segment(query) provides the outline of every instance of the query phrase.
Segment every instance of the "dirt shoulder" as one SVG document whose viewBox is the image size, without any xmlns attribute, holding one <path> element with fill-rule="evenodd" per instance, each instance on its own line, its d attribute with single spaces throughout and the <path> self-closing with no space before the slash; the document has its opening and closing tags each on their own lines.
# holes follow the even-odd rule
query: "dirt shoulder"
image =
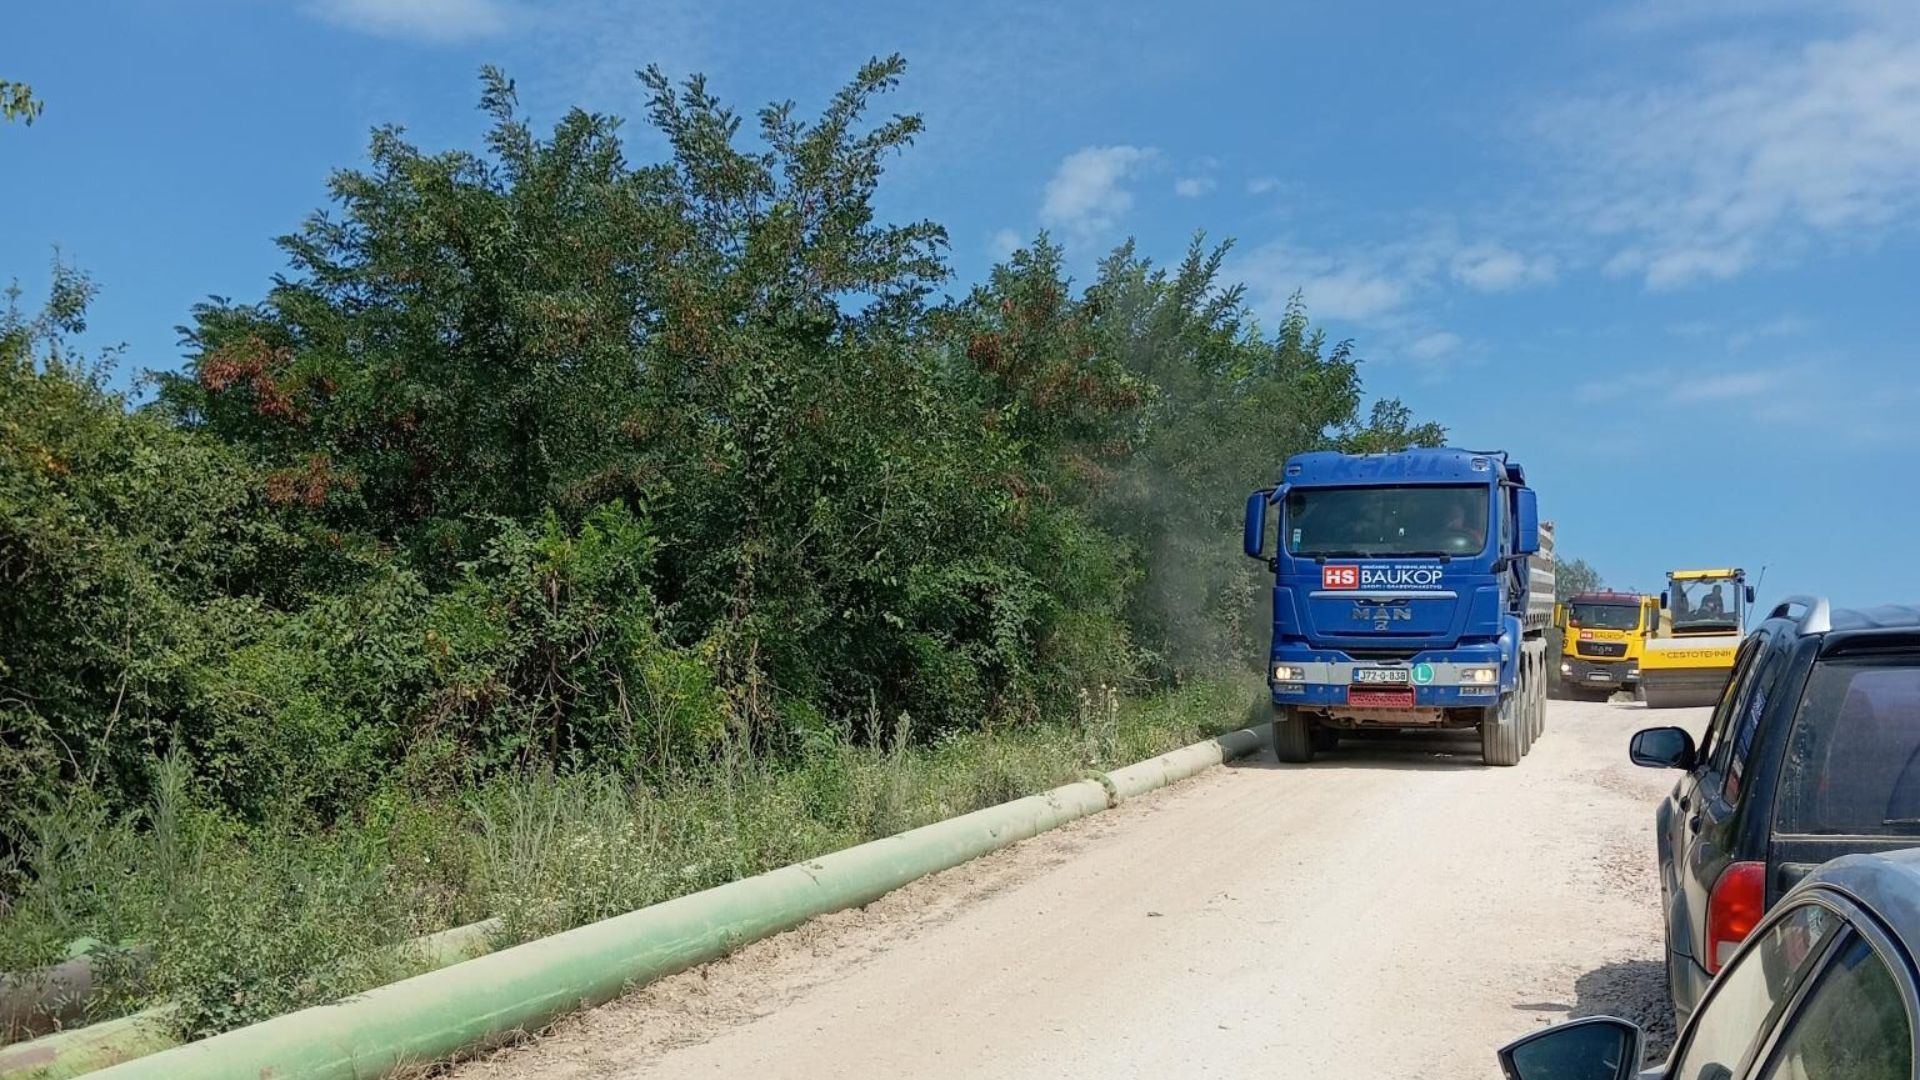
<svg viewBox="0 0 1920 1080">
<path fill-rule="evenodd" d="M 1528 1029 L 1575 1014 L 1616 1012 L 1654 1023 L 1656 1040 L 1666 1036 L 1651 825 L 1653 807 L 1674 778 L 1626 763 L 1626 736 L 1649 719 L 1641 707 L 1554 701 L 1547 736 L 1518 768 L 1484 769 L 1466 741 L 1412 740 L 1345 749 L 1304 770 L 1263 760 L 1226 768 L 894 893 L 865 909 L 829 916 L 561 1023 L 544 1037 L 459 1066 L 459 1078 L 699 1076 L 1162 1077 L 1170 1075 L 1479 1078 L 1497 1075 L 1491 1050 Z M 1659 718 L 1699 723 L 1692 711 Z"/>
</svg>

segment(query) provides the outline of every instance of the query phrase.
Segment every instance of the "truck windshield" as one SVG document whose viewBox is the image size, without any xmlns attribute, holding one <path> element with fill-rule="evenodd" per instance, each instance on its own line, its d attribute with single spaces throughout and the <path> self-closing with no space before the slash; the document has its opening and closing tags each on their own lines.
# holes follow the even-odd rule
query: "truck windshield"
<svg viewBox="0 0 1920 1080">
<path fill-rule="evenodd" d="M 1570 605 L 1568 617 L 1570 625 L 1578 628 L 1617 630 L 1623 631 L 1637 629 L 1640 619 L 1640 608 L 1636 605 L 1609 603 L 1589 603 L 1575 602 Z"/>
<path fill-rule="evenodd" d="M 1673 626 L 1677 630 L 1739 630 L 1743 624 L 1742 586 L 1731 579 L 1673 581 L 1670 596 Z"/>
<path fill-rule="evenodd" d="M 1485 551 L 1489 521 L 1489 489 L 1477 486 L 1413 486 L 1292 490 L 1286 499 L 1284 532 L 1288 553 L 1299 556 L 1473 556 Z"/>
</svg>

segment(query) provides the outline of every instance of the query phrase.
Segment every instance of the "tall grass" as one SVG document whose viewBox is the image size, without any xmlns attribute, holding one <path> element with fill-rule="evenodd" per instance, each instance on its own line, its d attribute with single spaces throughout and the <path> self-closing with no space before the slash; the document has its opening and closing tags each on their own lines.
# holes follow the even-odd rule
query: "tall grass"
<svg viewBox="0 0 1920 1080">
<path fill-rule="evenodd" d="M 184 1035 L 201 1036 L 354 992 L 399 976 L 406 962 L 402 942 L 424 933 L 497 915 L 501 946 L 524 941 L 1034 792 L 1177 747 L 1236 724 L 1247 689 L 1227 682 L 1204 682 L 1147 698 L 1123 699 L 1108 687 L 1083 693 L 1077 715 L 1049 724 L 953 734 L 930 745 L 916 742 L 908 718 L 869 719 L 864 744 L 823 737 L 793 759 L 767 760 L 730 745 L 706 777 L 649 787 L 608 771 L 495 778 L 475 787 L 422 794 L 401 781 L 383 788 L 350 823 L 322 830 L 303 826 L 297 816 L 243 828 L 194 795 L 186 762 L 154 761 L 153 800 L 139 813 L 114 817 L 83 793 L 29 812 L 18 857 L 0 870 L 0 970 L 22 970 L 63 958 L 83 938 L 103 961 L 105 989 L 91 1005 L 94 1017 L 123 1013 L 155 1000 L 177 1001 Z M 150 942 L 151 962 L 133 965 L 127 947 Z"/>
</svg>

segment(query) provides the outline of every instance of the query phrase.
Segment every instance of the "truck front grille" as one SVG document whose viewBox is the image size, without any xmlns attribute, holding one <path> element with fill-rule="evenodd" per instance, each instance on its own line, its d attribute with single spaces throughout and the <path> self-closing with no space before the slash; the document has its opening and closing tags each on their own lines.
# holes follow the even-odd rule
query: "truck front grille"
<svg viewBox="0 0 1920 1080">
<path fill-rule="evenodd" d="M 1343 649 L 1353 660 L 1366 661 L 1406 661 L 1418 654 L 1423 649 Z"/>
<path fill-rule="evenodd" d="M 1628 647 L 1625 642 L 1601 642 L 1583 641 L 1578 643 L 1578 654 L 1586 656 L 1608 658 L 1617 658 L 1625 656 Z"/>
</svg>

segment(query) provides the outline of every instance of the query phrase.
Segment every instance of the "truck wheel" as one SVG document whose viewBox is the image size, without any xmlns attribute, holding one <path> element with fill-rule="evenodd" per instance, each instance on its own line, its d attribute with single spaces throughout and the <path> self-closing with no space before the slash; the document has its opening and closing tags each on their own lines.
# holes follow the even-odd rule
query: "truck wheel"
<svg viewBox="0 0 1920 1080">
<path fill-rule="evenodd" d="M 1531 673 L 1526 704 L 1526 719 L 1530 733 L 1530 742 L 1537 742 L 1544 734 L 1545 707 L 1544 688 L 1544 671 L 1537 667 Z"/>
<path fill-rule="evenodd" d="M 1515 725 L 1519 733 L 1520 755 L 1523 758 L 1529 753 L 1535 740 L 1532 723 L 1531 688 L 1523 669 L 1519 683 L 1513 695 L 1514 703 Z"/>
<path fill-rule="evenodd" d="M 1314 760 L 1316 749 L 1311 724 L 1305 716 L 1296 710 L 1286 706 L 1275 706 L 1273 715 L 1272 739 L 1277 759 L 1283 763 L 1308 763 Z"/>
<path fill-rule="evenodd" d="M 1480 734 L 1483 763 L 1492 766 L 1516 766 L 1523 755 L 1517 694 L 1503 695 L 1499 705 L 1485 710 L 1480 726 Z"/>
<path fill-rule="evenodd" d="M 1537 737 L 1544 736 L 1548 710 L 1547 684 L 1543 668 L 1542 673 L 1537 682 L 1537 690 L 1535 699 L 1536 717 L 1535 722 Z"/>
</svg>

